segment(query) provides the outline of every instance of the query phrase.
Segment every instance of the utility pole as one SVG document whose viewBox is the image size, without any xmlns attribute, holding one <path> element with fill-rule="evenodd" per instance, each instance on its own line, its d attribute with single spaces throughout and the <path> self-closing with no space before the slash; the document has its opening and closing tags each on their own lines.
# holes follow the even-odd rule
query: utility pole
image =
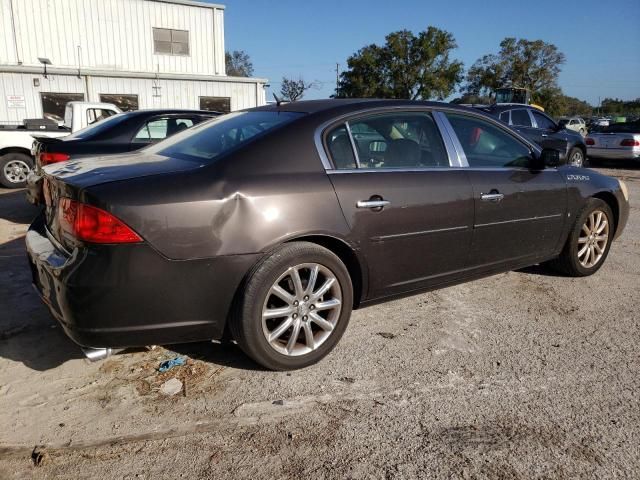
<svg viewBox="0 0 640 480">
<path fill-rule="evenodd" d="M 339 86 L 339 63 L 336 63 L 336 95 L 338 94 Z"/>
</svg>

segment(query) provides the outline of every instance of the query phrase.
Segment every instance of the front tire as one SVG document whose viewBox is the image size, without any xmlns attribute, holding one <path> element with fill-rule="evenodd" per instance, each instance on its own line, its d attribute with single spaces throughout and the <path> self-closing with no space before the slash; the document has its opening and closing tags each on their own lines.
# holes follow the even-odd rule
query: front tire
<svg viewBox="0 0 640 480">
<path fill-rule="evenodd" d="M 306 242 L 293 242 L 281 246 L 258 264 L 249 275 L 230 321 L 231 333 L 242 350 L 260 365 L 272 370 L 290 370 L 302 368 L 317 362 L 328 354 L 339 341 L 349 322 L 353 303 L 353 293 L 351 280 L 348 271 L 340 259 L 330 251 L 318 245 Z"/>
<path fill-rule="evenodd" d="M 568 164 L 572 166 L 579 167 L 587 167 L 588 163 L 585 155 L 582 149 L 578 147 L 573 147 L 570 151 L 568 157 Z"/>
<path fill-rule="evenodd" d="M 613 237 L 615 224 L 613 214 L 607 203 L 597 198 L 590 198 L 577 218 L 563 250 L 558 258 L 550 263 L 552 267 L 570 276 L 581 277 L 592 275 L 600 269 L 608 255 Z"/>
<path fill-rule="evenodd" d="M 7 188 L 22 188 L 26 186 L 26 182 L 27 176 L 33 167 L 33 161 L 31 157 L 23 153 L 14 152 L 0 156 L 0 184 Z"/>
</svg>

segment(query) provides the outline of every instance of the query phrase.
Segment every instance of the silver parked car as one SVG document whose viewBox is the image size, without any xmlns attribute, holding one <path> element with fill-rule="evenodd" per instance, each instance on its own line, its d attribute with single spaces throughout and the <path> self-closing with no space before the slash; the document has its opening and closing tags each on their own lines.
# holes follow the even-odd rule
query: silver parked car
<svg viewBox="0 0 640 480">
<path fill-rule="evenodd" d="M 580 133 L 583 137 L 587 135 L 587 126 L 585 120 L 580 117 L 561 117 L 557 123 L 564 128 L 572 130 Z"/>
<path fill-rule="evenodd" d="M 590 133 L 585 140 L 587 147 L 587 155 L 591 159 L 632 160 L 640 160 L 640 121 L 634 122 L 620 123 L 605 127 L 599 131 Z"/>
</svg>

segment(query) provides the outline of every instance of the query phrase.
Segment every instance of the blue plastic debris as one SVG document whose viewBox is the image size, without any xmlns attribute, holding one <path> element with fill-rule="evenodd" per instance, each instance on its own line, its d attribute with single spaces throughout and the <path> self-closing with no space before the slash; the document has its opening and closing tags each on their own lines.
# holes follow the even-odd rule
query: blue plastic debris
<svg viewBox="0 0 640 480">
<path fill-rule="evenodd" d="M 175 357 L 175 358 L 161 362 L 160 366 L 159 366 L 158 370 L 161 374 L 169 370 L 174 367 L 184 365 L 186 361 L 185 357 Z"/>
</svg>

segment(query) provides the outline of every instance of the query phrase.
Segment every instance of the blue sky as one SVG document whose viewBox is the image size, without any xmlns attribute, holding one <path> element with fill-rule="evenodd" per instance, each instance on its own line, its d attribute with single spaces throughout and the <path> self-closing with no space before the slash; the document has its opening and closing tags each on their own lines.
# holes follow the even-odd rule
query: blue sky
<svg viewBox="0 0 640 480">
<path fill-rule="evenodd" d="M 362 0 L 325 0 L 316 2 L 299 0 L 223 0 L 218 3 L 226 4 L 225 33 L 227 50 L 245 50 L 253 60 L 255 76 L 269 78 L 272 90 L 279 91 L 282 76 L 302 77 L 308 81 L 319 81 L 321 86 L 308 92 L 305 98 L 326 98 L 334 92 L 336 62 L 344 68 L 348 56 L 369 43 L 382 43 L 387 33 L 405 28 L 417 32 L 431 25 L 452 32 L 459 46 L 454 55 L 468 67 L 483 54 L 497 52 L 500 40 L 508 36 L 542 40 L 556 44 L 567 58 L 560 77 L 560 85 L 566 94 L 597 104 L 599 97 L 615 97 L 630 99 L 640 97 L 640 0 L 539 0 L 528 2 L 520 0 L 398 0 L 394 1 Z"/>
</svg>

